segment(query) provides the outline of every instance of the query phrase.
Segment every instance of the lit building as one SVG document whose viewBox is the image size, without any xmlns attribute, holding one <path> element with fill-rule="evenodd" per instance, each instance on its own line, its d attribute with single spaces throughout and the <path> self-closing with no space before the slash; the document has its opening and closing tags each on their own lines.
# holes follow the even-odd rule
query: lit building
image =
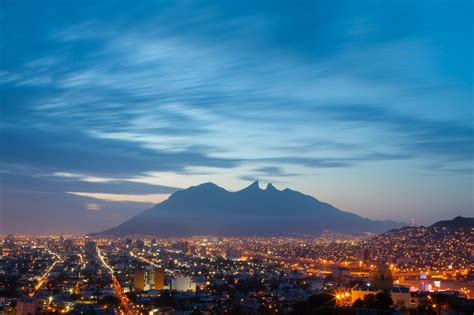
<svg viewBox="0 0 474 315">
<path fill-rule="evenodd" d="M 191 291 L 195 292 L 196 290 L 196 283 L 192 281 L 190 277 L 178 277 L 172 279 L 171 288 L 173 290 L 183 292 L 187 291 Z"/>
<path fill-rule="evenodd" d="M 134 280 L 134 287 L 135 291 L 147 291 L 152 289 L 159 290 L 163 290 L 165 282 L 165 278 L 164 269 L 150 266 L 143 271 L 139 271 L 135 273 Z"/>
<path fill-rule="evenodd" d="M 153 280 L 154 278 L 153 288 L 156 290 L 161 290 L 164 288 L 165 282 L 165 275 L 164 268 L 154 268 L 153 273 Z"/>
<path fill-rule="evenodd" d="M 414 308 L 418 306 L 418 299 L 411 294 L 408 287 L 399 286 L 393 287 L 393 277 L 390 268 L 385 264 L 379 264 L 376 270 L 370 273 L 370 283 L 366 285 L 359 285 L 351 289 L 351 301 L 352 305 L 357 299 L 363 300 L 366 296 L 371 294 L 375 295 L 380 292 L 385 291 L 389 292 L 391 294 L 392 300 L 395 306 L 401 307 Z"/>
<path fill-rule="evenodd" d="M 134 276 L 134 290 L 137 291 L 144 291 L 145 289 L 145 278 L 146 272 L 144 271 L 138 271 L 140 272 L 136 272 Z"/>
</svg>

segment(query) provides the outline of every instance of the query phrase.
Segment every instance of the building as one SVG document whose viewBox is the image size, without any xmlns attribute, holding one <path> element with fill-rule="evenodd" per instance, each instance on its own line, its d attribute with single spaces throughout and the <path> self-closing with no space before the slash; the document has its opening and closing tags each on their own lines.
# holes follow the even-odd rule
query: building
<svg viewBox="0 0 474 315">
<path fill-rule="evenodd" d="M 145 289 L 145 282 L 146 284 L 145 278 L 146 272 L 144 271 L 139 271 L 135 273 L 134 278 L 134 290 L 137 291 L 144 291 Z"/>
<path fill-rule="evenodd" d="M 416 308 L 418 305 L 418 297 L 417 297 L 411 293 L 408 287 L 398 286 L 394 286 L 390 292 L 392 297 L 392 300 L 395 306 L 411 308 Z"/>
<path fill-rule="evenodd" d="M 414 308 L 418 307 L 418 297 L 417 297 L 411 293 L 408 287 L 396 286 L 386 291 L 390 292 L 392 299 L 394 305 L 398 307 Z M 351 303 L 353 304 L 357 299 L 363 300 L 366 296 L 371 294 L 375 295 L 378 293 L 384 291 L 374 287 L 366 285 L 360 285 L 351 289 Z"/>
<path fill-rule="evenodd" d="M 154 289 L 157 290 L 163 290 L 165 283 L 165 277 L 164 268 L 160 268 L 149 266 L 143 271 L 139 271 L 135 273 L 134 278 L 134 291 L 146 291 Z"/>
<path fill-rule="evenodd" d="M 369 262 L 370 260 L 370 250 L 367 248 L 363 247 L 359 249 L 360 250 L 356 252 L 356 259 L 359 261 L 365 262 Z"/>
<path fill-rule="evenodd" d="M 386 264 L 378 264 L 376 270 L 370 273 L 369 277 L 370 279 L 370 284 L 375 288 L 379 290 L 390 290 L 393 286 L 393 278 L 392 273 L 388 265 Z"/>
<path fill-rule="evenodd" d="M 164 288 L 165 282 L 165 272 L 164 268 L 154 268 L 153 273 L 153 280 L 154 278 L 153 288 L 156 290 L 161 290 Z"/>
<path fill-rule="evenodd" d="M 381 291 L 369 285 L 359 285 L 357 286 L 352 288 L 351 291 L 351 304 L 352 304 L 359 299 L 363 300 L 366 295 L 372 294 L 374 295 Z"/>
<path fill-rule="evenodd" d="M 64 241 L 64 250 L 69 253 L 73 251 L 74 243 L 72 239 L 68 239 Z"/>
<path fill-rule="evenodd" d="M 94 255 L 96 251 L 96 246 L 95 242 L 90 239 L 87 237 L 86 236 L 85 245 L 85 251 L 86 255 Z"/>
<path fill-rule="evenodd" d="M 393 277 L 390 268 L 385 264 L 379 264 L 376 270 L 369 275 L 371 281 L 366 285 L 359 285 L 351 289 L 351 301 L 352 305 L 357 299 L 363 300 L 366 296 L 371 294 L 375 295 L 379 292 L 385 291 L 390 292 L 394 305 L 399 307 L 414 308 L 418 307 L 418 298 L 412 295 L 408 287 L 398 286 L 393 287 Z"/>
<path fill-rule="evenodd" d="M 59 239 L 59 248 L 63 249 L 64 247 L 64 242 L 65 240 L 63 235 L 62 233 Z"/>
<path fill-rule="evenodd" d="M 188 242 L 183 240 L 179 242 L 174 245 L 174 249 L 179 251 L 183 253 L 184 254 L 188 254 L 189 252 L 189 244 Z"/>
<path fill-rule="evenodd" d="M 37 305 L 36 300 L 32 299 L 25 299 L 27 300 L 22 300 L 18 301 L 15 310 L 16 308 L 16 314 L 19 315 L 33 315 L 37 314 Z"/>
<path fill-rule="evenodd" d="M 172 279 L 171 288 L 173 290 L 183 292 L 190 291 L 195 292 L 196 290 L 196 283 L 192 281 L 190 277 L 178 277 Z"/>
</svg>

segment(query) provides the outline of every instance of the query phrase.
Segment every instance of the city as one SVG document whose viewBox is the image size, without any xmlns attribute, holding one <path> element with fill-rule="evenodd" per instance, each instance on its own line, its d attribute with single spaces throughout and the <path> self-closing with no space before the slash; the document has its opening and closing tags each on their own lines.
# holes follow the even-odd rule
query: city
<svg viewBox="0 0 474 315">
<path fill-rule="evenodd" d="M 379 235 L 353 238 L 337 233 L 325 233 L 318 237 L 223 237 L 159 238 L 140 236 L 121 238 L 101 238 L 62 236 L 50 237 L 7 236 L 3 238 L 0 281 L 0 299 L 2 312 L 8 314 L 56 314 L 278 314 L 310 314 L 312 309 L 339 311 L 373 308 L 383 311 L 418 312 L 472 311 L 474 307 L 474 277 L 473 226 L 451 229 L 435 227 L 408 227 Z M 365 297 L 381 295 L 388 292 L 391 298 L 389 303 L 379 305 Z M 441 235 L 439 239 L 427 238 L 428 230 Z"/>
</svg>

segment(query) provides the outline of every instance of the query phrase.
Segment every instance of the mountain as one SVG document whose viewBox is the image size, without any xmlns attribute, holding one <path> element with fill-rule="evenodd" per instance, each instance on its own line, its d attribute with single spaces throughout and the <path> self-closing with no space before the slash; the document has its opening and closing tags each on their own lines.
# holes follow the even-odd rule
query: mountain
<svg viewBox="0 0 474 315">
<path fill-rule="evenodd" d="M 278 190 L 270 183 L 265 189 L 261 189 L 258 182 L 254 182 L 249 186 L 237 192 L 230 192 L 212 183 L 206 183 L 173 193 L 169 198 L 154 207 L 139 214 L 116 227 L 96 234 L 101 236 L 110 235 L 145 234 L 160 236 L 223 235 L 230 236 L 261 235 L 318 234 L 325 229 L 350 234 L 360 234 L 366 232 L 383 232 L 387 230 L 403 226 L 403 224 L 390 221 L 373 221 L 348 212 L 342 211 L 329 204 L 321 202 L 315 198 L 290 189 Z"/>
<path fill-rule="evenodd" d="M 439 221 L 430 226 L 430 228 L 448 228 L 452 229 L 467 228 L 474 228 L 474 218 L 468 218 L 459 216 L 451 220 Z"/>
</svg>

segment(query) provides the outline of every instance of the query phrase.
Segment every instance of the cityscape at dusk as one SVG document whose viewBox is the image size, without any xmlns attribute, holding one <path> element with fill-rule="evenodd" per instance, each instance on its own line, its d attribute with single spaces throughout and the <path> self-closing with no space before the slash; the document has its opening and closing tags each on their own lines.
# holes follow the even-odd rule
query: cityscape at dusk
<svg viewBox="0 0 474 315">
<path fill-rule="evenodd" d="M 474 89 L 473 78 L 474 2 L 470 0 L 196 1 L 66 1 L 0 0 L 0 315 L 81 314 L 128 314 L 133 315 L 256 314 L 474 314 Z"/>
</svg>

